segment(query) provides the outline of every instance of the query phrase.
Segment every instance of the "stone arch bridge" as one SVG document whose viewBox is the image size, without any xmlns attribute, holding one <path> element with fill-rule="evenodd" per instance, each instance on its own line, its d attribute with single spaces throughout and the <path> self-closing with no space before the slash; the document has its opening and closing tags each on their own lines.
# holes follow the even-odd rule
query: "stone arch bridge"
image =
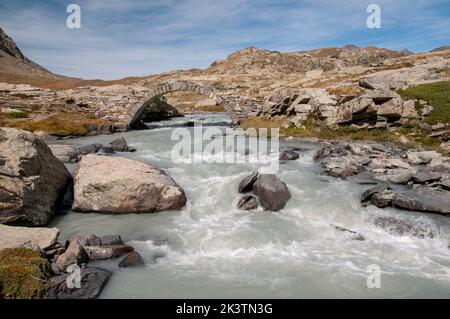
<svg viewBox="0 0 450 319">
<path fill-rule="evenodd" d="M 116 85 L 101 87 L 97 86 L 81 87 L 64 90 L 41 89 L 27 85 L 0 84 L 0 105 L 20 111 L 27 111 L 33 105 L 37 106 L 49 115 L 60 112 L 74 112 L 93 113 L 97 118 L 106 119 L 111 123 L 115 131 L 125 131 L 131 129 L 144 113 L 151 100 L 168 93 L 180 91 L 193 92 L 211 98 L 224 108 L 233 122 L 237 124 L 244 119 L 258 115 L 262 109 L 263 101 L 256 100 L 237 95 L 218 95 L 211 86 L 189 81 L 181 81 L 171 80 L 171 81 L 150 86 L 130 85 Z"/>
<path fill-rule="evenodd" d="M 130 128 L 139 119 L 151 100 L 157 97 L 168 93 L 177 92 L 191 92 L 206 96 L 214 100 L 217 104 L 222 106 L 235 125 L 239 120 L 239 116 L 237 113 L 236 105 L 233 106 L 233 101 L 228 101 L 215 93 L 211 87 L 187 81 L 171 81 L 173 82 L 164 83 L 148 89 L 150 90 L 135 104 L 128 110 L 130 116 L 126 119 L 126 123 Z"/>
<path fill-rule="evenodd" d="M 189 81 L 170 81 L 165 83 L 159 84 L 136 91 L 137 87 L 130 87 L 135 90 L 131 93 L 135 98 L 124 105 L 119 104 L 109 109 L 107 104 L 99 109 L 99 116 L 113 120 L 118 117 L 118 121 L 124 125 L 129 129 L 140 119 L 148 106 L 150 101 L 157 97 L 168 93 L 177 92 L 193 92 L 213 99 L 217 104 L 222 106 L 231 119 L 234 124 L 238 124 L 241 120 L 257 115 L 263 105 L 259 101 L 247 99 L 237 96 L 230 95 L 223 97 L 215 93 L 213 87 Z"/>
</svg>

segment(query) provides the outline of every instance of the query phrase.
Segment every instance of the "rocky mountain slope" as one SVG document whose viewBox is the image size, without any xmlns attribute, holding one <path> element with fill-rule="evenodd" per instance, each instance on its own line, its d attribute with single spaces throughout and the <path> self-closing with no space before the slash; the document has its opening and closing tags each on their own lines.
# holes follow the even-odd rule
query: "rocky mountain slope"
<svg viewBox="0 0 450 319">
<path fill-rule="evenodd" d="M 23 79 L 33 77 L 38 78 L 42 78 L 42 80 L 55 80 L 63 77 L 56 75 L 30 60 L 25 56 L 17 46 L 13 39 L 10 37 L 0 28 L 0 78 L 2 81 L 6 80 L 13 81 L 19 81 Z"/>
</svg>

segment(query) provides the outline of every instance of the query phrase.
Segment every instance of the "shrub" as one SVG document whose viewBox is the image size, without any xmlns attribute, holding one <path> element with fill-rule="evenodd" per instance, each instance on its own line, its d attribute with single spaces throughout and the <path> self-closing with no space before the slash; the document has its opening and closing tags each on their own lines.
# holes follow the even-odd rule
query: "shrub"
<svg viewBox="0 0 450 319">
<path fill-rule="evenodd" d="M 15 112 L 10 112 L 8 113 L 8 117 L 13 118 L 26 118 L 28 117 L 28 113 L 27 112 L 19 111 L 13 111 Z"/>
<path fill-rule="evenodd" d="M 90 112 L 88 114 L 87 112 L 86 118 L 89 119 L 96 119 L 97 118 L 94 113 Z"/>
</svg>

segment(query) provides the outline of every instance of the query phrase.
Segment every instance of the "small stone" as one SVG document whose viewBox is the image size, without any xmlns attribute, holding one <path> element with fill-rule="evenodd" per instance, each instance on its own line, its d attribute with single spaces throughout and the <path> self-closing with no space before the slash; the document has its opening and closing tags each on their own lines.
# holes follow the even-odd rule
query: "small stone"
<svg viewBox="0 0 450 319">
<path fill-rule="evenodd" d="M 299 158 L 299 153 L 296 152 L 292 150 L 284 150 L 280 155 L 279 159 L 283 161 L 288 161 L 295 160 Z"/>
<path fill-rule="evenodd" d="M 119 267 L 124 268 L 131 267 L 135 267 L 144 266 L 145 264 L 141 256 L 138 252 L 134 251 L 129 253 L 120 261 L 119 266 Z"/>
<path fill-rule="evenodd" d="M 250 195 L 246 195 L 241 198 L 238 203 L 238 208 L 242 210 L 253 210 L 258 208 L 258 201 L 256 197 Z"/>
<path fill-rule="evenodd" d="M 76 264 L 80 265 L 89 262 L 89 255 L 83 247 L 78 241 L 71 241 L 69 246 L 64 253 L 59 256 L 56 261 L 56 264 L 60 270 L 65 270 L 69 265 Z"/>
</svg>

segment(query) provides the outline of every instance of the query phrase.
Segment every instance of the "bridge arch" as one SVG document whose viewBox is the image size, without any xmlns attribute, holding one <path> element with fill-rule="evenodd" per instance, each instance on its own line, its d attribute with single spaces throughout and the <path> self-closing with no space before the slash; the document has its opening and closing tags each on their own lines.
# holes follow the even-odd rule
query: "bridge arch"
<svg viewBox="0 0 450 319">
<path fill-rule="evenodd" d="M 161 96 L 168 93 L 181 91 L 197 93 L 208 97 L 214 100 L 218 104 L 222 106 L 235 125 L 238 123 L 238 117 L 235 112 L 231 103 L 213 92 L 215 91 L 209 86 L 188 81 L 171 81 L 166 83 L 160 84 L 154 87 L 150 88 L 148 92 L 134 105 L 133 105 L 129 111 L 129 117 L 126 123 L 128 127 L 132 127 L 140 118 L 151 100 L 156 97 Z"/>
</svg>

